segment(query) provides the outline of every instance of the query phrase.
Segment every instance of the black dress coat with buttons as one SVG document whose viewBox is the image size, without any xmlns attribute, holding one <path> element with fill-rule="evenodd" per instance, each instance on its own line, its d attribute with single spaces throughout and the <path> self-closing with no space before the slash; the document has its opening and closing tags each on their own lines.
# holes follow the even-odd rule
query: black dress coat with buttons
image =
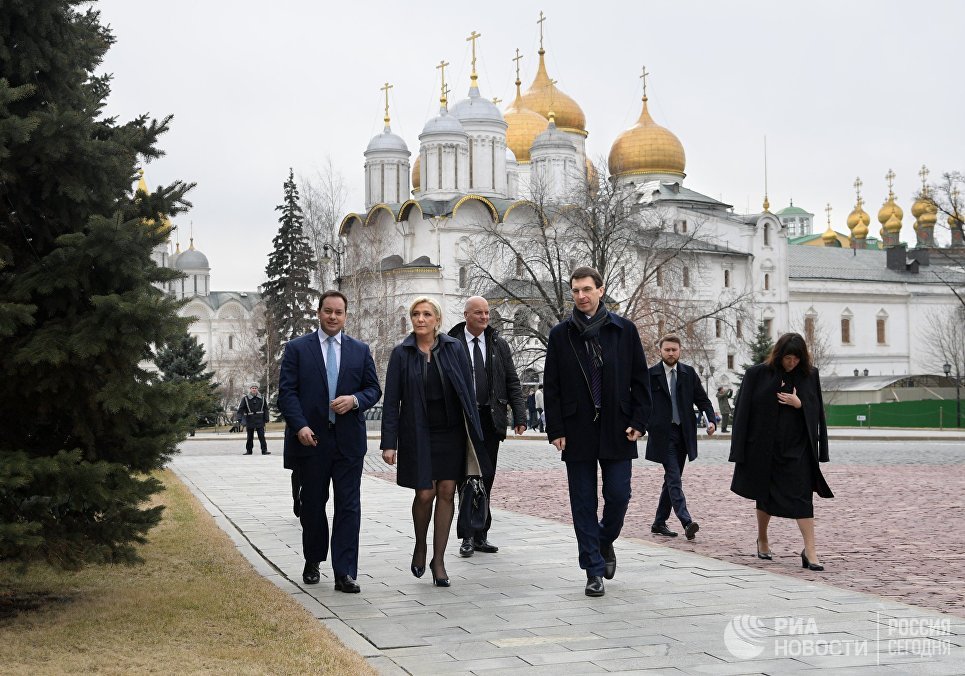
<svg viewBox="0 0 965 676">
<path fill-rule="evenodd" d="M 729 461 L 736 463 L 731 488 L 734 493 L 749 499 L 768 499 L 774 443 L 779 435 L 777 428 L 779 402 L 777 396 L 782 380 L 780 372 L 764 363 L 752 367 L 745 373 L 735 406 Z M 818 371 L 813 368 L 808 376 L 800 379 L 796 393 L 801 402 L 808 435 L 808 449 L 812 462 L 813 489 L 820 497 L 832 498 L 833 494 L 821 472 L 819 464 L 829 460 L 827 425 Z"/>
<path fill-rule="evenodd" d="M 638 331 L 630 321 L 611 312 L 611 321 L 600 330 L 599 341 L 603 352 L 602 401 L 599 420 L 594 420 L 596 412 L 590 387 L 590 359 L 585 342 L 571 322 L 566 320 L 558 324 L 550 331 L 544 371 L 544 400 L 547 437 L 551 441 L 565 436 L 566 444 L 562 456 L 563 461 L 620 460 L 638 458 L 637 443 L 627 440 L 626 429 L 631 427 L 644 434 L 648 428 L 651 412 L 651 397 L 646 360 Z"/>
</svg>

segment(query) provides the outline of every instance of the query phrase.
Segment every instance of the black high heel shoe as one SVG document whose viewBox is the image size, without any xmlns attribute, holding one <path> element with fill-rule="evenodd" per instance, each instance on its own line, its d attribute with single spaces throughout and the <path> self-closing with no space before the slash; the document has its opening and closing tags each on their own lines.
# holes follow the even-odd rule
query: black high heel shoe
<svg viewBox="0 0 965 676">
<path fill-rule="evenodd" d="M 432 575 L 434 585 L 440 587 L 451 587 L 450 581 L 448 577 L 442 578 L 437 577 L 435 572 L 434 565 L 434 558 L 429 564 L 429 568 Z"/>
<path fill-rule="evenodd" d="M 417 578 L 421 578 L 424 574 L 426 567 L 424 563 L 422 566 L 417 566 L 415 562 L 416 558 L 416 553 L 414 550 L 412 557 L 410 568 L 413 575 Z"/>
<path fill-rule="evenodd" d="M 759 538 L 757 541 L 757 558 L 765 560 L 772 560 L 772 553 L 768 551 L 769 552 L 762 552 L 759 547 Z"/>
<path fill-rule="evenodd" d="M 802 564 L 802 568 L 806 568 L 812 571 L 824 571 L 824 566 L 820 564 L 816 563 L 812 563 L 808 560 L 804 550 L 801 554 Z"/>
</svg>

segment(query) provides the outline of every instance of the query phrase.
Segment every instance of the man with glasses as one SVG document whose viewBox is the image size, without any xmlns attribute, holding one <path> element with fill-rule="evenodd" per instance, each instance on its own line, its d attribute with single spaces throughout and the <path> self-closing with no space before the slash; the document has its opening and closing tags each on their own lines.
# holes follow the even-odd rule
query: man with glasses
<svg viewBox="0 0 965 676">
<path fill-rule="evenodd" d="M 632 460 L 638 457 L 636 443 L 646 430 L 651 410 L 651 400 L 646 360 L 637 329 L 630 321 L 608 310 L 603 302 L 605 290 L 602 275 L 591 267 L 579 267 L 571 273 L 570 284 L 575 307 L 570 316 L 550 331 L 545 363 L 544 396 L 547 437 L 560 452 L 566 466 L 572 517 L 577 538 L 580 567 L 586 571 L 585 595 L 595 597 L 604 596 L 603 578 L 613 579 L 616 568 L 616 557 L 613 544 L 620 534 L 629 502 Z M 603 518 L 598 520 L 597 465 L 602 472 Z"/>
</svg>

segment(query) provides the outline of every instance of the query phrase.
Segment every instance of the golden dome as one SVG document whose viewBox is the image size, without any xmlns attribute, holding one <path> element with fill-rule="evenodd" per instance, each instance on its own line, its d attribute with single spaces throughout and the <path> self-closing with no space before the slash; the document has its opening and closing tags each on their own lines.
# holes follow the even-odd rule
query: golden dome
<svg viewBox="0 0 965 676">
<path fill-rule="evenodd" d="M 522 106 L 534 112 L 547 119 L 551 110 L 555 113 L 557 127 L 562 130 L 578 133 L 587 137 L 585 114 L 577 103 L 552 83 L 546 71 L 544 55 L 546 51 L 541 48 L 539 52 L 539 65 L 535 79 L 527 91 L 522 97 Z"/>
<path fill-rule="evenodd" d="M 647 97 L 644 97 L 641 115 L 635 125 L 619 135 L 611 148 L 608 163 L 610 174 L 621 175 L 651 173 L 663 173 L 683 176 L 686 162 L 684 149 L 678 138 L 669 130 L 655 123 L 649 113 L 647 103 Z"/>
<path fill-rule="evenodd" d="M 821 237 L 825 244 L 826 245 L 830 245 L 837 241 L 838 237 L 836 233 L 829 224 L 827 230 L 823 233 Z"/>
<path fill-rule="evenodd" d="M 922 194 L 920 195 L 913 204 L 911 212 L 915 219 L 919 219 L 928 209 L 929 203 Z"/>
<path fill-rule="evenodd" d="M 901 227 L 901 223 L 900 219 L 897 215 L 897 213 L 893 212 L 884 225 L 884 229 L 887 233 L 896 234 L 900 231 Z"/>
<path fill-rule="evenodd" d="M 414 192 L 419 192 L 421 185 L 421 154 L 417 156 L 412 168 L 411 178 L 412 190 Z"/>
<path fill-rule="evenodd" d="M 859 199 L 854 208 L 847 218 L 847 226 L 853 233 L 859 224 L 865 226 L 865 236 L 867 235 L 868 229 L 867 227 L 870 223 L 870 215 L 863 210 L 863 201 Z"/>
<path fill-rule="evenodd" d="M 549 123 L 547 119 L 535 111 L 524 106 L 520 89 L 521 82 L 517 78 L 516 83 L 517 90 L 516 97 L 510 107 L 506 109 L 503 115 L 508 126 L 506 131 L 507 145 L 514 154 L 518 163 L 530 163 L 530 150 L 535 138 L 547 128 Z"/>
<path fill-rule="evenodd" d="M 855 225 L 852 231 L 852 234 L 855 239 L 866 239 L 869 233 L 869 228 L 867 224 L 868 223 L 860 222 Z"/>
<path fill-rule="evenodd" d="M 899 223 L 899 229 L 900 227 L 900 223 L 903 217 L 903 211 L 894 200 L 894 196 L 890 195 L 879 211 L 878 216 L 878 222 L 885 226 L 893 214 L 896 217 Z"/>
<path fill-rule="evenodd" d="M 918 219 L 919 225 L 922 227 L 932 227 L 936 225 L 938 219 L 937 208 L 932 202 L 928 201 L 927 200 L 925 210 Z"/>
</svg>

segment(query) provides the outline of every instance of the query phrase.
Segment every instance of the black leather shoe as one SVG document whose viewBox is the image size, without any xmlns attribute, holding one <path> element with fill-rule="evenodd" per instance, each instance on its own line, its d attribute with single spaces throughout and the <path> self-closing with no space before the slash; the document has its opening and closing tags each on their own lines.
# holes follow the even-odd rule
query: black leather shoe
<svg viewBox="0 0 965 676">
<path fill-rule="evenodd" d="M 651 526 L 651 533 L 660 535 L 668 537 L 677 537 L 677 533 L 669 529 L 666 524 L 661 524 L 659 525 L 655 524 Z"/>
<path fill-rule="evenodd" d="M 473 556 L 475 550 L 473 542 L 471 538 L 464 538 L 460 546 L 459 551 L 460 556 L 465 557 L 469 557 Z"/>
<path fill-rule="evenodd" d="M 699 525 L 696 521 L 692 521 L 685 526 L 685 534 L 687 540 L 694 540 L 696 534 L 699 530 Z"/>
<path fill-rule="evenodd" d="M 612 543 L 605 544 L 601 544 L 600 550 L 604 560 L 605 564 L 604 578 L 608 580 L 613 579 L 615 575 L 617 562 L 614 548 Z"/>
<path fill-rule="evenodd" d="M 320 582 L 319 564 L 318 562 L 306 561 L 303 571 L 303 580 L 305 584 L 316 584 Z"/>
<path fill-rule="evenodd" d="M 448 577 L 437 577 L 435 570 L 434 564 L 434 560 L 431 560 L 429 564 L 429 568 L 432 575 L 433 581 L 434 586 L 443 587 L 451 587 L 450 579 Z"/>
<path fill-rule="evenodd" d="M 246 455 L 252 455 L 252 451 L 247 451 L 243 454 Z"/>
<path fill-rule="evenodd" d="M 334 590 L 346 593 L 360 593 L 360 587 L 352 577 L 348 575 L 338 575 L 335 577 Z"/>
<path fill-rule="evenodd" d="M 585 595 L 591 597 L 602 597 L 605 593 L 605 589 L 602 576 L 589 576 L 585 588 Z"/>
<path fill-rule="evenodd" d="M 272 453 L 269 451 L 262 451 L 262 455 L 269 455 Z"/>
<path fill-rule="evenodd" d="M 812 571 L 824 571 L 824 566 L 819 563 L 810 562 L 806 556 L 805 551 L 802 551 L 801 555 L 802 563 L 802 568 L 806 568 Z"/>
<path fill-rule="evenodd" d="M 764 560 L 772 560 L 772 553 L 769 551 L 761 551 L 760 549 L 759 540 L 757 540 L 757 558 Z"/>
<path fill-rule="evenodd" d="M 498 547 L 492 544 L 486 539 L 480 540 L 473 540 L 473 547 L 475 551 L 486 553 L 498 553 Z"/>
</svg>

